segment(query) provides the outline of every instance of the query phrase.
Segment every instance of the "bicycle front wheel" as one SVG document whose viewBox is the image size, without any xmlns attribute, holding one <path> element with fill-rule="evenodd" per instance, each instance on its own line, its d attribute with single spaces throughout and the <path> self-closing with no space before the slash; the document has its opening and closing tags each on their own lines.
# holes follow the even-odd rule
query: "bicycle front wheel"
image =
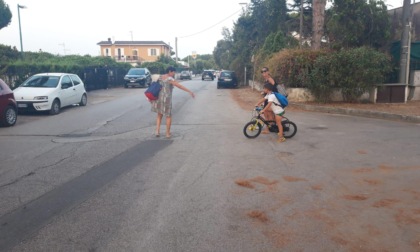
<svg viewBox="0 0 420 252">
<path fill-rule="evenodd" d="M 262 125 L 257 121 L 251 121 L 246 124 L 243 130 L 244 135 L 248 138 L 254 138 L 258 137 L 261 132 L 262 128 Z"/>
<path fill-rule="evenodd" d="M 284 121 L 280 122 L 282 123 L 283 130 L 283 134 L 285 138 L 290 138 L 294 136 L 297 132 L 297 127 L 295 123 L 291 121 L 287 120 L 288 121 Z"/>
</svg>

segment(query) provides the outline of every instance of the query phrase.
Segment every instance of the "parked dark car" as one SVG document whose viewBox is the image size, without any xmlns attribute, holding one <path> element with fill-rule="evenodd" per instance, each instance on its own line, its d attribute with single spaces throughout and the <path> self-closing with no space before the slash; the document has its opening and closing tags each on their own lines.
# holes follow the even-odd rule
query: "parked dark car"
<svg viewBox="0 0 420 252">
<path fill-rule="evenodd" d="M 214 80 L 214 76 L 212 71 L 208 70 L 204 70 L 203 74 L 201 75 L 201 79 L 204 80 L 209 79 Z"/>
<path fill-rule="evenodd" d="M 224 70 L 225 71 L 221 71 L 217 82 L 217 89 L 224 87 L 228 87 L 235 88 L 238 86 L 238 80 L 236 75 L 234 71 L 230 71 Z"/>
<path fill-rule="evenodd" d="M 12 126 L 16 123 L 17 119 L 17 104 L 14 97 L 14 93 L 13 92 L 5 82 L 1 79 L 0 80 L 0 125 L 3 126 L 8 126 L 6 127 Z"/>
<path fill-rule="evenodd" d="M 128 72 L 124 77 L 125 83 L 124 87 L 126 88 L 131 87 L 148 87 L 152 81 L 151 75 L 150 71 L 146 68 L 131 68 Z"/>
</svg>

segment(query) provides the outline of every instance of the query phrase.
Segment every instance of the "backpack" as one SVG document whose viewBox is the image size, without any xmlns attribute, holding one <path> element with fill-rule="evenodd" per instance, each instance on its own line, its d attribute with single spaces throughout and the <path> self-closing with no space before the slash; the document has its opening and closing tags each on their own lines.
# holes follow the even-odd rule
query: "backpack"
<svg viewBox="0 0 420 252">
<path fill-rule="evenodd" d="M 273 93 L 277 99 L 280 103 L 280 106 L 283 108 L 287 107 L 288 106 L 288 102 L 287 97 L 277 92 L 273 92 Z M 279 104 L 275 104 L 278 105 L 279 105 Z"/>
<path fill-rule="evenodd" d="M 146 98 L 147 97 L 149 101 L 153 101 L 158 99 L 159 93 L 162 88 L 162 85 L 158 82 L 160 81 L 155 81 L 150 84 L 150 86 L 146 89 L 145 94 Z"/>
</svg>

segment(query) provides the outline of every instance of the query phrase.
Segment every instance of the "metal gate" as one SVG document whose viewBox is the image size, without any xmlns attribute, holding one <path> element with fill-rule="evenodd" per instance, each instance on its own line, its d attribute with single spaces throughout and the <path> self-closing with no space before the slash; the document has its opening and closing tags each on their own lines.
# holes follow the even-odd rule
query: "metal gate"
<svg viewBox="0 0 420 252">
<path fill-rule="evenodd" d="M 405 103 L 406 91 L 406 85 L 404 84 L 386 84 L 378 86 L 378 88 L 376 102 L 379 103 Z"/>
</svg>

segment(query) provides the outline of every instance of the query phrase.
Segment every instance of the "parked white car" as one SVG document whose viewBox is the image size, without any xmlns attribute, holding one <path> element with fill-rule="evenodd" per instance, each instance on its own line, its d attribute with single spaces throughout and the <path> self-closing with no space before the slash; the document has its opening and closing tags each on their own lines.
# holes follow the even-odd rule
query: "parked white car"
<svg viewBox="0 0 420 252">
<path fill-rule="evenodd" d="M 13 91 L 17 104 L 18 110 L 21 111 L 29 110 L 42 111 L 48 111 L 52 115 L 60 113 L 61 108 L 75 104 L 79 104 L 81 106 L 87 106 L 87 96 L 83 81 L 75 74 L 65 73 L 42 73 L 34 75 L 29 78 Z"/>
</svg>

